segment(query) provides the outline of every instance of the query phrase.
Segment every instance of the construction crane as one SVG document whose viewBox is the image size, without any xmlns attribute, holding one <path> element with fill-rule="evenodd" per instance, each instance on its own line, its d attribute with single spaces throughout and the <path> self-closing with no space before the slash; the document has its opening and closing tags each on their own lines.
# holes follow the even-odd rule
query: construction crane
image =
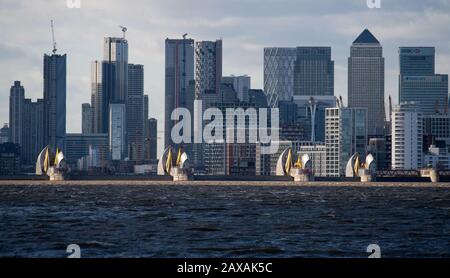
<svg viewBox="0 0 450 278">
<path fill-rule="evenodd" d="M 121 25 L 118 27 L 120 27 L 123 33 L 123 37 L 125 40 L 127 29 L 128 31 L 127 27 Z"/>
<path fill-rule="evenodd" d="M 392 110 L 393 112 L 392 105 L 392 98 L 390 94 L 389 96 L 389 120 L 392 121 Z"/>
<path fill-rule="evenodd" d="M 53 47 L 53 51 L 52 49 L 53 54 L 56 54 L 57 50 L 56 46 L 56 42 L 54 32 L 54 24 L 52 19 L 51 21 L 51 25 L 52 37 Z"/>
</svg>

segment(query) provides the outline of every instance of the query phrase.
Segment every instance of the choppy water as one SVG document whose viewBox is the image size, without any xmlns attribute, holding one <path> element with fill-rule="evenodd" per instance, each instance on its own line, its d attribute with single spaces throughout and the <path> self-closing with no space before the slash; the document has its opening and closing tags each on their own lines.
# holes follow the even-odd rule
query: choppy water
<svg viewBox="0 0 450 278">
<path fill-rule="evenodd" d="M 241 187 L 193 186 L 0 186 L 0 256 L 39 257 L 66 257 L 66 246 L 73 243 L 80 245 L 83 257 L 367 257 L 366 247 L 373 242 L 381 246 L 382 257 L 450 257 L 450 188 L 320 187 Z"/>
</svg>

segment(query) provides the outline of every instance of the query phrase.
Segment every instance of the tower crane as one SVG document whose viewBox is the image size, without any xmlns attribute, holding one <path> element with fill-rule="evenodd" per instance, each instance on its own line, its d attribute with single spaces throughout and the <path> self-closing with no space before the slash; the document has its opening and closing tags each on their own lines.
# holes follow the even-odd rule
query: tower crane
<svg viewBox="0 0 450 278">
<path fill-rule="evenodd" d="M 121 25 L 118 27 L 120 27 L 123 33 L 123 37 L 125 40 L 127 29 L 128 31 L 127 27 Z"/>
<path fill-rule="evenodd" d="M 51 22 L 51 29 L 52 35 L 53 51 L 52 49 L 53 54 L 56 54 L 57 51 L 56 44 L 55 36 L 54 31 L 54 24 L 52 19 Z"/>
</svg>

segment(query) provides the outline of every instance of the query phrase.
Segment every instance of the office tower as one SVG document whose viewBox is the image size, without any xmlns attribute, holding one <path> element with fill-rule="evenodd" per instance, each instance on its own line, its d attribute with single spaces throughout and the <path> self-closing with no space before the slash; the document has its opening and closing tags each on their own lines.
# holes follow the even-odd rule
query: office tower
<svg viewBox="0 0 450 278">
<path fill-rule="evenodd" d="M 109 81 L 109 88 L 108 89 L 110 102 L 121 102 L 125 103 L 127 94 L 128 80 L 128 43 L 126 39 L 122 38 L 108 37 L 104 39 L 104 56 L 103 60 L 112 67 L 108 67 L 109 70 L 103 71 L 103 75 L 108 75 L 107 79 L 102 81 Z"/>
<path fill-rule="evenodd" d="M 46 145 L 44 135 L 44 112 L 45 104 L 44 100 L 40 99 L 34 102 L 30 99 L 25 99 L 23 107 L 23 129 L 22 133 L 23 135 L 21 151 L 22 163 L 29 166 L 34 165 L 39 154 Z"/>
<path fill-rule="evenodd" d="M 360 154 L 362 161 L 364 161 L 366 153 L 366 148 L 368 140 L 368 108 L 358 108 L 336 107 L 335 108 L 326 108 L 325 135 L 327 176 L 335 177 L 344 176 L 347 163 L 353 154 L 358 153 Z"/>
<path fill-rule="evenodd" d="M 422 167 L 423 139 L 423 131 L 422 116 L 414 102 L 404 102 L 394 108 L 392 112 L 392 137 L 391 164 L 393 170 L 416 170 Z"/>
<path fill-rule="evenodd" d="M 44 55 L 44 136 L 45 144 L 49 145 L 53 148 L 59 148 L 60 150 L 64 150 L 64 143 L 66 131 L 66 55 L 53 54 L 51 55 Z"/>
<path fill-rule="evenodd" d="M 84 157 L 89 155 L 91 149 L 96 150 L 98 158 L 98 167 L 106 167 L 108 164 L 109 153 L 109 149 L 108 134 L 102 134 L 100 133 L 94 134 L 66 134 L 66 145 L 65 158 L 67 163 L 71 166 L 75 166 L 80 158 Z"/>
<path fill-rule="evenodd" d="M 402 76 L 400 82 L 400 102 L 416 102 L 420 112 L 426 114 L 445 113 L 448 109 L 448 75 L 435 75 L 431 76 Z"/>
<path fill-rule="evenodd" d="M 115 161 L 121 160 L 125 159 L 126 155 L 126 105 L 122 103 L 110 103 L 109 108 L 109 144 L 110 158 Z"/>
<path fill-rule="evenodd" d="M 399 55 L 400 75 L 405 76 L 427 76 L 435 74 L 435 47 L 399 47 Z"/>
<path fill-rule="evenodd" d="M 126 128 L 128 151 L 129 159 L 133 161 L 142 161 L 144 157 L 144 69 L 143 65 L 128 64 L 128 91 L 126 103 Z"/>
<path fill-rule="evenodd" d="M 188 108 L 193 116 L 193 108 L 194 94 L 192 86 L 190 88 L 190 82 L 193 82 L 194 78 L 194 40 L 190 39 L 166 39 L 165 44 L 165 121 L 164 144 L 164 148 L 174 145 L 171 139 L 171 131 L 176 122 L 171 120 L 171 115 L 174 110 L 181 107 Z"/>
<path fill-rule="evenodd" d="M 298 108 L 297 117 L 295 125 L 301 125 L 304 134 L 304 138 L 298 138 L 298 140 L 324 141 L 325 108 L 330 108 L 335 106 L 334 90 L 334 62 L 331 58 L 331 47 L 296 47 L 294 48 L 264 48 L 264 85 L 270 107 L 277 106 L 280 101 L 294 102 Z M 292 129 L 292 125 L 284 128 Z"/>
<path fill-rule="evenodd" d="M 11 139 L 16 141 L 15 143 L 20 146 L 20 150 L 21 164 L 26 165 L 30 165 L 34 164 L 39 153 L 45 145 L 44 130 L 44 112 L 45 104 L 44 100 L 40 99 L 34 102 L 30 99 L 26 99 L 23 86 L 21 86 L 19 81 L 15 81 L 15 86 L 11 87 L 10 102 L 10 120 L 13 124 L 14 128 L 11 128 L 12 135 Z"/>
<path fill-rule="evenodd" d="M 331 60 L 331 47 L 297 47 L 296 50 L 297 54 L 294 64 L 294 96 L 301 96 L 310 97 L 313 96 L 334 96 L 334 61 Z"/>
<path fill-rule="evenodd" d="M 22 117 L 23 115 L 23 106 L 25 95 L 25 91 L 23 86 L 22 86 L 20 81 L 15 81 L 13 85 L 10 90 L 9 107 L 9 113 L 10 135 L 10 142 L 17 144 L 22 145 L 22 137 L 23 125 L 22 127 L 23 121 Z"/>
<path fill-rule="evenodd" d="M 88 103 L 83 103 L 82 106 L 82 134 L 89 134 L 93 133 L 93 110 L 90 104 Z"/>
<path fill-rule="evenodd" d="M 350 49 L 350 56 L 348 60 L 348 107 L 364 107 L 368 109 L 368 132 L 369 136 L 380 136 L 384 135 L 384 121 L 385 117 L 384 98 L 384 59 L 382 53 L 382 47 L 380 43 L 367 28 L 357 37 Z"/>
<path fill-rule="evenodd" d="M 106 68 L 106 63 L 99 61 L 94 61 L 91 65 L 91 98 L 92 120 L 92 133 L 107 133 L 108 129 L 108 120 L 109 102 L 108 91 L 103 91 L 103 77 L 102 73 L 104 68 Z"/>
<path fill-rule="evenodd" d="M 10 142 L 10 129 L 7 123 L 6 122 L 0 130 L 0 144 L 1 144 L 5 143 Z"/>
<path fill-rule="evenodd" d="M 211 103 L 216 103 L 221 102 L 222 98 L 221 90 L 222 72 L 222 40 L 216 40 L 215 42 L 211 41 L 204 41 L 196 42 L 195 47 L 195 94 L 196 98 L 203 100 L 203 105 L 205 109 L 209 108 Z"/>
<path fill-rule="evenodd" d="M 156 160 L 157 158 L 157 144 L 158 138 L 157 123 L 157 119 L 151 118 L 147 121 L 149 128 L 149 159 L 152 160 Z"/>
<path fill-rule="evenodd" d="M 248 92 L 250 88 L 251 90 L 251 77 L 246 75 L 240 76 L 236 76 L 232 75 L 230 76 L 226 76 L 222 77 L 222 83 L 227 84 L 231 84 L 236 92 L 237 92 L 237 96 L 240 101 L 248 102 L 249 101 L 248 96 Z"/>
<path fill-rule="evenodd" d="M 404 102 L 415 102 L 418 109 L 423 114 L 447 113 L 448 109 L 448 75 L 435 74 L 435 51 L 434 47 L 399 47 L 400 70 L 399 81 L 399 103 Z"/>
<path fill-rule="evenodd" d="M 269 47 L 271 48 L 264 48 L 264 91 L 266 94 L 270 107 L 277 107 L 279 101 L 290 101 L 294 93 L 294 69 L 297 56 L 296 48 Z"/>
</svg>

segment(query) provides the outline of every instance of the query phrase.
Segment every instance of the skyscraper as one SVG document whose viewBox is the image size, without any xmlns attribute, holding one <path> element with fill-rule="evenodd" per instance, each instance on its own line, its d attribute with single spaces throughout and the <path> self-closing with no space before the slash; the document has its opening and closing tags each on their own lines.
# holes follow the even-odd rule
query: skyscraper
<svg viewBox="0 0 450 278">
<path fill-rule="evenodd" d="M 51 55 L 44 55 L 44 136 L 45 144 L 49 144 L 53 148 L 58 148 L 64 151 L 64 143 L 66 131 L 66 55 L 53 54 Z"/>
<path fill-rule="evenodd" d="M 294 93 L 294 72 L 295 62 L 297 58 L 297 53 L 296 48 L 269 47 L 271 48 L 264 48 L 264 90 L 270 107 L 277 107 L 279 101 L 290 101 Z"/>
<path fill-rule="evenodd" d="M 15 81 L 13 85 L 10 90 L 9 109 L 10 138 L 10 142 L 17 144 L 22 145 L 23 118 L 23 107 L 25 95 L 25 91 L 23 86 L 22 86 L 20 81 Z"/>
<path fill-rule="evenodd" d="M 126 100 L 128 81 L 128 44 L 127 39 L 121 38 L 108 37 L 104 39 L 104 56 L 103 60 L 109 64 L 115 65 L 112 69 L 111 67 L 108 72 L 103 71 L 103 75 L 108 74 L 111 82 L 110 87 L 110 101 L 117 102 L 125 102 Z"/>
<path fill-rule="evenodd" d="M 294 96 L 304 96 L 308 97 L 315 96 L 334 96 L 334 61 L 331 60 L 331 47 L 297 47 L 296 50 L 297 53 L 294 65 Z"/>
<path fill-rule="evenodd" d="M 128 64 L 128 90 L 126 102 L 126 109 L 127 113 L 126 118 L 126 129 L 128 149 L 128 155 L 131 161 L 142 161 L 144 156 L 144 69 L 143 65 Z"/>
<path fill-rule="evenodd" d="M 369 136 L 379 136 L 384 135 L 384 121 L 385 117 L 384 98 L 384 59 L 382 53 L 382 47 L 380 43 L 367 28 L 357 38 L 353 43 L 350 49 L 350 56 L 348 60 L 348 107 L 364 107 L 368 109 L 368 132 Z"/>
<path fill-rule="evenodd" d="M 11 140 L 16 140 L 16 144 L 20 145 L 20 156 L 22 165 L 30 165 L 34 164 L 39 153 L 45 145 L 44 130 L 44 115 L 45 102 L 41 98 L 34 102 L 30 99 L 25 99 L 25 90 L 17 80 L 11 88 L 10 103 L 10 120 L 13 124 L 14 128 L 14 138 Z"/>
<path fill-rule="evenodd" d="M 175 122 L 171 120 L 171 115 L 174 109 L 181 107 L 187 108 L 191 111 L 191 115 L 193 115 L 193 108 L 194 94 L 192 86 L 190 88 L 190 82 L 194 82 L 194 40 L 190 39 L 166 39 L 165 44 L 165 131 L 164 142 L 165 148 L 166 148 L 174 144 L 171 139 L 171 132 L 172 128 L 175 124 Z"/>
<path fill-rule="evenodd" d="M 108 91 L 103 89 L 103 77 L 102 73 L 105 66 L 106 68 L 106 63 L 101 61 L 94 61 L 91 65 L 91 97 L 92 119 L 93 123 L 92 128 L 93 133 L 108 133 L 108 118 L 109 102 Z"/>
<path fill-rule="evenodd" d="M 91 105 L 88 103 L 83 103 L 82 106 L 82 134 L 92 134 L 93 132 L 93 113 Z"/>
<path fill-rule="evenodd" d="M 367 128 L 368 124 L 367 108 L 357 108 L 337 107 L 335 108 L 327 108 L 326 111 L 325 137 L 326 155 L 326 168 L 327 176 L 337 177 L 345 175 L 345 168 L 347 163 L 351 156 L 357 152 L 362 156 L 362 162 L 365 158 L 366 152 L 366 147 L 368 140 Z"/>
<path fill-rule="evenodd" d="M 427 76 L 435 74 L 435 47 L 399 47 L 399 55 L 400 75 L 405 76 Z"/>
<path fill-rule="evenodd" d="M 406 102 L 415 102 L 420 112 L 426 114 L 442 113 L 447 111 L 448 103 L 448 75 L 435 74 L 435 51 L 434 47 L 399 47 L 399 54 L 400 71 L 399 78 L 399 103 Z"/>
<path fill-rule="evenodd" d="M 204 109 L 208 108 L 211 103 L 220 102 L 222 99 L 221 89 L 222 77 L 222 40 L 216 40 L 215 42 L 211 41 L 204 41 L 196 42 L 195 49 L 195 97 L 204 101 Z"/>
<path fill-rule="evenodd" d="M 391 157 L 392 161 L 392 170 L 418 170 L 422 165 L 423 141 L 423 127 L 422 116 L 414 102 L 404 102 L 395 107 L 392 113 L 392 153 Z"/>
<path fill-rule="evenodd" d="M 45 146 L 44 133 L 44 109 L 45 105 L 44 100 L 40 99 L 34 102 L 30 99 L 24 99 L 23 122 L 23 130 L 22 132 L 23 136 L 21 150 L 22 163 L 25 165 L 34 165 L 39 154 Z"/>
</svg>

